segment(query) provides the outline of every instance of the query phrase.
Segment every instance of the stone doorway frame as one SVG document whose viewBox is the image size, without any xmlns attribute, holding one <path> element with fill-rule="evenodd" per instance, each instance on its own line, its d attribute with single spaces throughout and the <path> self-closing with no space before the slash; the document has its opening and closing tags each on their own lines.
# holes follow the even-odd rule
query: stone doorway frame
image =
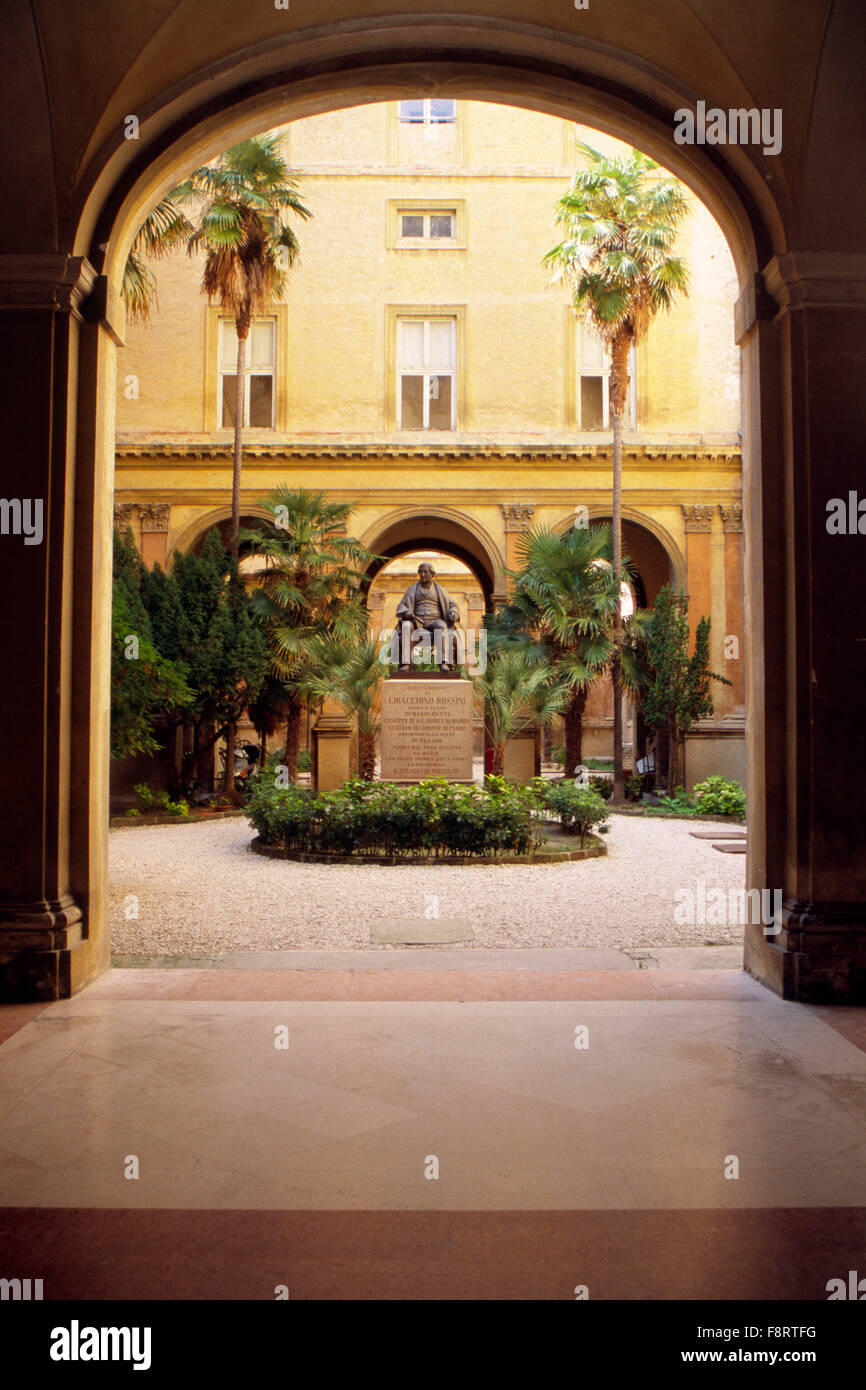
<svg viewBox="0 0 866 1390">
<path fill-rule="evenodd" d="M 750 837 L 747 882 L 753 888 L 784 886 L 785 928 L 776 940 L 747 936 L 746 967 L 787 998 L 846 998 L 864 990 L 862 903 L 846 901 L 846 839 L 837 850 L 819 820 L 833 810 L 833 798 L 814 799 L 814 738 L 808 731 L 810 635 L 791 597 L 794 549 L 802 535 L 831 574 L 837 556 L 825 553 L 810 519 L 819 493 L 809 471 L 803 431 L 793 436 L 790 420 L 808 394 L 807 312 L 815 332 L 831 333 L 864 279 L 861 258 L 789 253 L 784 231 L 785 195 L 771 193 L 760 154 L 732 147 L 723 153 L 674 144 L 670 112 L 682 102 L 682 88 L 625 54 L 528 25 L 406 15 L 399 18 L 332 25 L 249 51 L 165 97 L 158 110 L 142 112 L 140 142 L 113 141 L 93 155 L 75 225 L 72 256 L 10 257 L 3 273 L 52 313 L 49 511 L 43 735 L 44 783 L 39 807 L 29 808 L 23 832 L 40 839 L 39 864 L 16 877 L 42 884 L 42 898 L 28 893 L 5 905 L 0 945 L 7 998 L 51 998 L 75 992 L 107 966 L 109 946 L 106 901 L 110 564 L 116 353 L 125 329 L 117 279 L 137 227 L 150 207 L 190 165 L 210 158 L 231 142 L 299 116 L 423 92 L 512 104 L 584 123 L 641 146 L 688 184 L 720 223 L 734 259 L 741 289 L 734 320 L 742 355 L 744 517 L 746 536 L 746 629 L 751 638 L 748 689 Z"/>
</svg>

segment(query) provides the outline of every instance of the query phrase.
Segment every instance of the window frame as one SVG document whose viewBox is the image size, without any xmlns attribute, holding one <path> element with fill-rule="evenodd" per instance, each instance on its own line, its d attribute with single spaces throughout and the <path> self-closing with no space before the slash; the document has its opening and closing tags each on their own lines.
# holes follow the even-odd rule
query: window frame
<svg viewBox="0 0 866 1390">
<path fill-rule="evenodd" d="M 278 325 L 275 315 L 262 315 L 252 321 L 250 333 L 255 325 L 266 323 L 271 324 L 272 363 L 269 371 L 252 367 L 249 358 L 249 337 L 248 342 L 248 358 L 245 370 L 244 397 L 244 428 L 275 431 L 277 415 L 277 381 Z M 271 380 L 271 422 L 267 425 L 250 423 L 251 380 L 253 376 L 269 376 Z M 235 320 L 229 315 L 221 314 L 218 322 L 217 363 L 217 395 L 218 429 L 234 431 L 234 423 L 225 423 L 224 377 L 236 377 L 236 361 L 232 370 L 226 370 L 221 361 L 223 325 L 227 323 L 234 326 Z"/>
<path fill-rule="evenodd" d="M 400 208 L 397 213 L 398 223 L 398 231 L 397 242 L 399 246 L 421 246 L 432 249 L 453 245 L 457 239 L 457 210 L 453 207 L 439 209 L 414 209 Z M 433 237 L 430 229 L 432 217 L 450 216 L 452 225 L 451 234 L 447 237 Z M 418 217 L 422 218 L 423 230 L 420 236 L 405 234 L 402 229 L 402 221 L 403 217 Z"/>
<path fill-rule="evenodd" d="M 573 367 L 569 365 L 569 376 L 571 385 L 570 396 L 573 403 L 572 414 L 575 431 L 596 436 L 613 430 L 610 415 L 610 359 L 608 349 L 603 346 L 604 364 L 601 368 L 594 365 L 583 368 L 581 361 L 581 333 L 587 326 L 569 309 L 573 325 L 571 337 Z M 581 382 L 584 377 L 600 378 L 602 383 L 602 404 L 603 422 L 600 428 L 594 429 L 584 425 L 581 416 Z M 629 353 L 628 366 L 629 378 L 626 416 L 623 421 L 623 429 L 630 431 L 636 430 L 638 417 L 637 366 L 637 353 L 633 344 Z"/>
<path fill-rule="evenodd" d="M 467 373 L 466 330 L 466 318 L 467 308 L 465 304 L 390 304 L 385 306 L 385 371 L 384 418 L 386 433 L 399 433 L 413 439 L 452 435 L 466 428 L 466 408 L 465 385 Z M 455 321 L 454 362 L 452 377 L 452 429 L 447 431 L 420 429 L 402 430 L 400 425 L 401 413 L 398 409 L 398 396 L 400 392 L 398 345 L 398 319 L 434 320 L 449 319 Z"/>
<path fill-rule="evenodd" d="M 405 314 L 397 317 L 396 419 L 398 431 L 415 434 L 427 434 L 431 432 L 450 433 L 456 431 L 457 409 L 457 324 L 456 317 L 449 315 L 422 317 Z M 403 369 L 400 363 L 400 330 L 402 325 L 409 322 L 422 324 L 424 332 L 423 364 L 421 368 Z M 447 377 L 451 380 L 451 424 L 445 429 L 430 426 L 430 381 Z M 451 352 L 453 364 L 449 371 L 433 371 L 429 365 L 430 352 L 429 348 L 430 330 L 433 323 L 447 323 L 451 329 Z M 403 403 L 403 377 L 422 377 L 422 424 L 418 427 L 405 426 L 402 419 Z"/>
<path fill-rule="evenodd" d="M 438 97 L 417 97 L 409 99 L 401 99 L 398 103 L 398 119 L 401 125 L 427 126 L 436 125 L 457 125 L 457 102 L 456 98 Z M 445 119 L 432 119 L 432 105 L 433 101 L 451 101 L 452 115 Z M 403 107 L 413 101 L 422 103 L 422 118 L 418 121 L 403 115 Z"/>
<path fill-rule="evenodd" d="M 454 251 L 465 251 L 467 247 L 467 213 L 466 200 L 462 198 L 450 199 L 419 199 L 387 199 L 386 244 L 390 251 L 408 253 Z M 402 237 L 402 216 L 421 215 L 427 217 L 448 213 L 453 217 L 453 234 L 451 238 L 411 237 Z"/>
</svg>

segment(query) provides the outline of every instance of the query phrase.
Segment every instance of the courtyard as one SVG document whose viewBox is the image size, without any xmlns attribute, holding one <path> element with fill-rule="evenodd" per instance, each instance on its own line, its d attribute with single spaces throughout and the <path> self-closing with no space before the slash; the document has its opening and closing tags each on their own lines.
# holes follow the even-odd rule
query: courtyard
<svg viewBox="0 0 866 1390">
<path fill-rule="evenodd" d="M 189 958 L 240 952 L 344 951 L 371 947 L 371 928 L 382 921 L 407 918 L 427 920 L 431 928 L 452 918 L 470 924 L 475 936 L 470 946 L 501 949 L 578 948 L 623 951 L 742 943 L 743 925 L 676 922 L 677 894 L 698 884 L 727 893 L 744 887 L 744 856 L 716 851 L 712 839 L 696 838 L 694 832 L 730 834 L 730 828 L 708 821 L 647 818 L 613 814 L 605 857 L 555 865 L 451 865 L 383 867 L 371 864 L 326 865 L 264 859 L 248 852 L 253 833 L 243 817 L 207 823 L 125 828 L 110 833 L 112 949 L 116 956 Z"/>
</svg>

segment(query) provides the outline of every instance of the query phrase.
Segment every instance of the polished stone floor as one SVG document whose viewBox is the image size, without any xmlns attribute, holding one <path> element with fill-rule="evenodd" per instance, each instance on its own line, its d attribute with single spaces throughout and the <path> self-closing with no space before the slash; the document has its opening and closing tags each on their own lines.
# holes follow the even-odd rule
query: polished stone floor
<svg viewBox="0 0 866 1390">
<path fill-rule="evenodd" d="M 534 952 L 528 967 L 414 968 L 400 952 L 394 968 L 275 970 L 116 969 L 71 1002 L 8 1010 L 0 1062 L 0 1237 L 59 1296 L 75 1278 L 84 1297 L 254 1297 L 262 1267 L 289 1261 L 299 1297 L 573 1297 L 576 1259 L 590 1262 L 599 1297 L 825 1297 L 826 1280 L 866 1265 L 866 1029 L 861 1012 L 784 1004 L 737 970 L 542 970 Z M 210 1293 L 190 1291 L 207 1269 Z"/>
</svg>

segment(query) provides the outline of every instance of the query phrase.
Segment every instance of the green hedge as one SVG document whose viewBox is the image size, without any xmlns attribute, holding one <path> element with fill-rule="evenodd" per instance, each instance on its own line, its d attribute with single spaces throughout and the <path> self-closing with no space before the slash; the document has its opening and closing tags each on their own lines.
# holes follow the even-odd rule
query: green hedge
<svg viewBox="0 0 866 1390">
<path fill-rule="evenodd" d="M 512 784 L 500 778 L 488 778 L 484 788 L 456 786 L 440 779 L 409 787 L 354 781 L 337 790 L 316 795 L 296 785 L 278 790 L 267 776 L 260 778 L 247 806 L 247 816 L 263 843 L 303 852 L 340 855 L 450 858 L 459 857 L 494 858 L 501 855 L 531 854 L 541 835 L 532 813 L 539 806 L 534 788 Z"/>
</svg>

